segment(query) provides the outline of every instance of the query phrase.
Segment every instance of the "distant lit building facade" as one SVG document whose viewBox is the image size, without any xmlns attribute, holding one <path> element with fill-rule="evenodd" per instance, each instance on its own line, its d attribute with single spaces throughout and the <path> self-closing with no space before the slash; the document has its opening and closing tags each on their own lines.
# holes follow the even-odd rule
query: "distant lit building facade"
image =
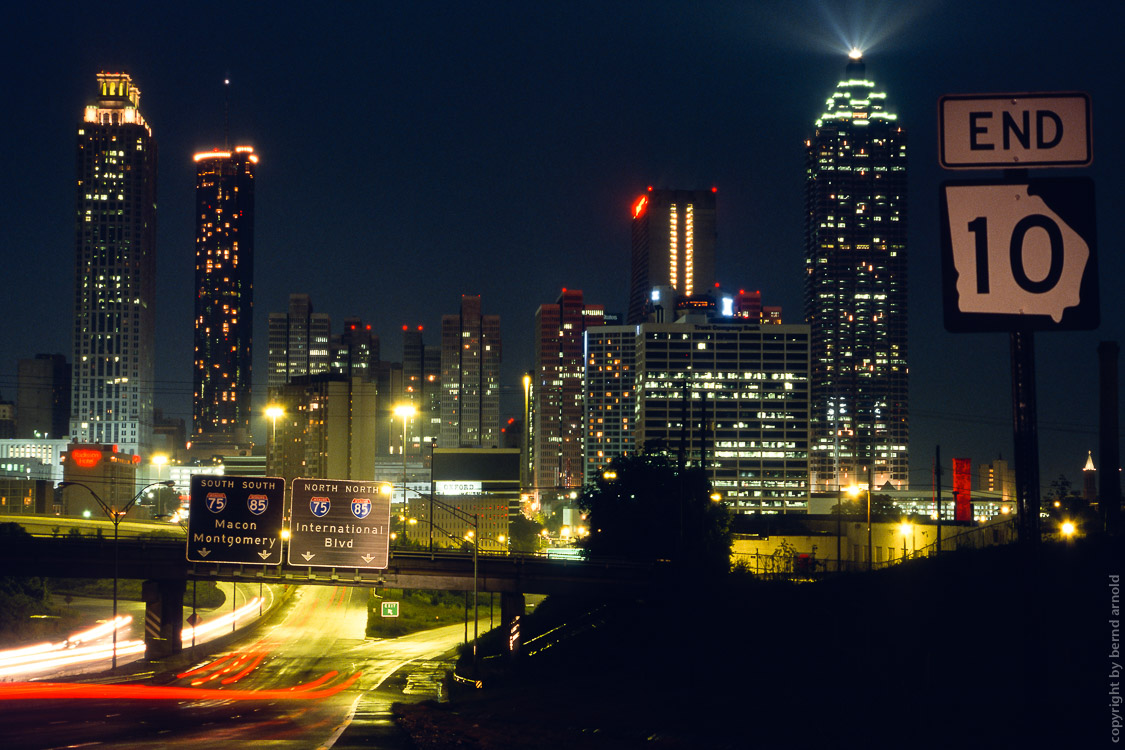
<svg viewBox="0 0 1125 750">
<path fill-rule="evenodd" d="M 592 483 L 613 459 L 630 454 L 634 451 L 634 431 L 636 419 L 635 378 L 635 357 L 638 326 L 613 325 L 587 329 L 584 336 L 584 422 L 585 430 L 584 451 L 585 455 L 584 472 L 586 484 Z"/>
<path fill-rule="evenodd" d="M 285 410 L 271 427 L 277 437 L 269 442 L 270 450 L 267 465 L 269 474 L 290 480 L 297 477 L 375 480 L 376 384 L 358 377 L 324 373 L 316 376 L 295 378 L 288 384 L 271 389 L 271 398 Z"/>
<path fill-rule="evenodd" d="M 588 329 L 601 326 L 604 321 L 604 306 L 585 303 L 581 290 L 563 289 L 555 304 L 541 304 L 535 315 L 535 363 L 533 393 L 535 401 L 532 433 L 534 486 L 541 493 L 580 487 L 584 481 L 584 335 Z"/>
<path fill-rule="evenodd" d="M 658 287 L 672 288 L 679 296 L 690 297 L 709 290 L 715 282 L 716 210 L 716 190 L 655 190 L 651 188 L 633 203 L 630 294 L 626 323 L 635 324 L 643 321 L 652 290 Z"/>
<path fill-rule="evenodd" d="M 309 294 L 290 294 L 287 313 L 270 313 L 268 320 L 268 386 L 272 388 L 289 382 L 295 378 L 316 375 L 329 372 L 331 361 L 331 320 L 329 314 L 315 313 Z"/>
<path fill-rule="evenodd" d="M 499 385 L 501 359 L 500 316 L 483 314 L 480 295 L 462 295 L 460 314 L 442 316 L 441 379 L 441 428 L 439 448 L 498 448 L 500 444 L 500 418 Z"/>
<path fill-rule="evenodd" d="M 196 204 L 193 423 L 191 443 L 220 450 L 250 449 L 252 440 L 250 435 L 252 368 L 255 173 L 258 157 L 250 146 L 238 146 L 233 149 L 196 153 Z"/>
<path fill-rule="evenodd" d="M 806 512 L 809 494 L 809 327 L 804 325 L 764 325 L 695 312 L 670 323 L 645 323 L 638 328 L 635 353 L 636 417 L 634 436 L 637 450 L 662 451 L 673 457 L 683 457 L 688 466 L 700 466 L 732 511 L 739 513 L 765 513 Z"/>
<path fill-rule="evenodd" d="M 83 443 L 118 444 L 123 451 L 146 452 L 152 437 L 154 389 L 154 353 L 157 145 L 139 107 L 140 92 L 128 74 L 103 72 L 97 74 L 98 93 L 95 102 L 87 106 L 77 129 L 76 254 L 70 436 Z"/>
<path fill-rule="evenodd" d="M 869 473 L 876 487 L 906 488 L 908 481 L 907 249 L 907 167 L 906 134 L 887 107 L 886 97 L 866 75 L 863 60 L 854 59 L 828 100 L 827 109 L 817 122 L 814 137 L 806 142 L 806 246 L 805 313 L 812 332 L 811 472 L 814 490 L 829 491 L 856 483 L 867 486 Z"/>
<path fill-rule="evenodd" d="M 357 316 L 345 319 L 343 332 L 330 336 L 330 372 L 369 381 L 374 380 L 381 353 L 379 336 L 373 332 L 371 323 L 364 323 Z"/>
<path fill-rule="evenodd" d="M 408 421 L 407 442 L 406 451 L 408 458 L 426 458 L 431 444 L 437 440 L 441 427 L 441 347 L 424 344 L 424 327 L 403 325 L 403 355 L 401 389 L 398 402 L 412 404 L 417 411 L 416 416 Z"/>
</svg>

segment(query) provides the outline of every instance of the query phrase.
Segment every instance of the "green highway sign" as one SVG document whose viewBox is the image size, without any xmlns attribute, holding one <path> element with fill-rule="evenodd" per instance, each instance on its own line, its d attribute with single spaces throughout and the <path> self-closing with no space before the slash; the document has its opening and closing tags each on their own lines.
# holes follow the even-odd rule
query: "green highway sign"
<svg viewBox="0 0 1125 750">
<path fill-rule="evenodd" d="M 399 602 L 395 601 L 383 601 L 381 609 L 382 617 L 399 617 Z"/>
</svg>

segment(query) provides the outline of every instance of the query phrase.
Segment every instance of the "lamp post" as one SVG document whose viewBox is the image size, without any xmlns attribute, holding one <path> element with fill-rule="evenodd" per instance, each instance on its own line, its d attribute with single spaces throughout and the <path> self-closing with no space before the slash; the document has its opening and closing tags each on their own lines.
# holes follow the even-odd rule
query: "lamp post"
<svg viewBox="0 0 1125 750">
<path fill-rule="evenodd" d="M 416 408 L 411 404 L 402 404 L 394 407 L 393 411 L 394 415 L 402 419 L 403 427 L 403 437 L 401 449 L 402 454 L 403 474 L 403 536 L 405 541 L 407 535 L 406 519 L 407 497 L 407 469 L 406 456 L 407 430 L 408 420 L 417 414 Z"/>
<path fill-rule="evenodd" d="M 145 492 L 152 487 L 159 486 L 172 487 L 175 483 L 171 480 L 166 480 L 149 484 L 144 487 L 127 503 L 119 510 L 109 505 L 90 487 L 82 482 L 70 481 L 61 482 L 59 487 L 76 486 L 83 487 L 96 501 L 113 524 L 114 530 L 114 565 L 113 588 L 113 635 L 112 668 L 116 670 L 117 662 L 117 632 L 119 552 L 118 545 L 119 534 L 118 530 L 119 524 L 130 509 Z"/>
<path fill-rule="evenodd" d="M 870 572 L 873 563 L 872 558 L 872 538 L 871 507 L 872 499 L 870 483 L 869 482 L 867 492 L 867 568 Z"/>
<path fill-rule="evenodd" d="M 276 420 L 284 415 L 284 410 L 280 405 L 272 404 L 265 408 L 265 414 L 271 421 L 271 435 L 269 443 L 269 449 L 267 452 L 267 457 L 273 456 L 276 451 Z M 268 467 L 268 469 L 276 467 Z"/>
<path fill-rule="evenodd" d="M 474 634 L 472 656 L 473 677 L 476 678 L 477 662 L 477 644 L 478 630 L 477 613 L 479 588 L 478 581 L 478 559 L 480 535 L 479 530 L 479 514 L 470 514 L 463 510 L 435 499 L 431 492 L 431 509 L 435 503 L 461 521 L 472 526 L 472 529 L 465 534 L 462 539 L 471 543 L 473 548 L 473 595 L 474 617 Z M 456 539 L 457 537 L 443 530 L 450 538 Z"/>
</svg>

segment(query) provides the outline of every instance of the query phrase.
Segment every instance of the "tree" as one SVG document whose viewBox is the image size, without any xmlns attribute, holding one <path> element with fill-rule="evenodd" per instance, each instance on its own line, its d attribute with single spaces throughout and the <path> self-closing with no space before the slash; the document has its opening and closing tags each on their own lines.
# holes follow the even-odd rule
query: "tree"
<svg viewBox="0 0 1125 750">
<path fill-rule="evenodd" d="M 732 541 L 727 507 L 710 499 L 711 485 L 701 468 L 692 467 L 680 472 L 665 455 L 647 452 L 640 455 L 615 459 L 607 469 L 610 479 L 604 475 L 585 488 L 579 502 L 587 517 L 590 533 L 581 543 L 591 554 L 645 560 L 671 560 L 683 568 L 723 574 L 729 570 Z"/>
<path fill-rule="evenodd" d="M 1057 478 L 1051 482 L 1043 505 L 1044 509 L 1057 519 L 1068 519 L 1073 520 L 1088 510 L 1088 504 L 1079 492 L 1073 489 L 1071 482 L 1064 474 L 1060 474 Z"/>
<path fill-rule="evenodd" d="M 525 517 L 519 513 L 509 524 L 510 548 L 512 552 L 527 553 L 533 553 L 537 551 L 540 538 L 540 531 L 543 527 L 538 523 Z"/>
</svg>

